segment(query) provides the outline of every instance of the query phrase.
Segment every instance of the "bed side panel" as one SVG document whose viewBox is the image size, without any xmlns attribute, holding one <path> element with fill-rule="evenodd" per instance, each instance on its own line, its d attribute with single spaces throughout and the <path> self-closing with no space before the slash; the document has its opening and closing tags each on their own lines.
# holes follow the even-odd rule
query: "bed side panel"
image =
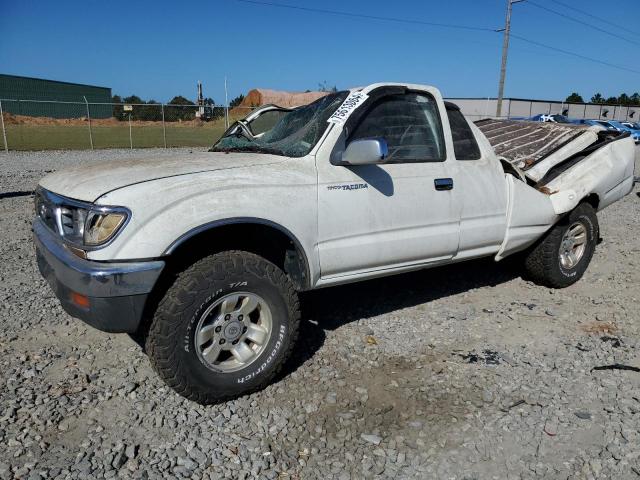
<svg viewBox="0 0 640 480">
<path fill-rule="evenodd" d="M 633 187 L 635 149 L 634 140 L 628 137 L 607 144 L 600 148 L 571 167 L 545 185 L 552 193 L 551 198 L 556 213 L 560 214 L 570 211 L 582 200 L 592 194 L 596 194 L 599 200 L 598 211 L 620 199 L 630 192 Z"/>
</svg>

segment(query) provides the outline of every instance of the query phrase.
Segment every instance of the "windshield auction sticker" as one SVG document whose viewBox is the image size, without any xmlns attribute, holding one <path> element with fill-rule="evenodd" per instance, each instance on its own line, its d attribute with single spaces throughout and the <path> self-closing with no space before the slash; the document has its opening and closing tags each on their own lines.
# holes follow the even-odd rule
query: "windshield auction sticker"
<svg viewBox="0 0 640 480">
<path fill-rule="evenodd" d="M 348 96 L 340 107 L 331 115 L 327 121 L 328 123 L 343 124 L 355 109 L 361 105 L 368 97 L 365 93 L 359 92 L 353 92 Z"/>
</svg>

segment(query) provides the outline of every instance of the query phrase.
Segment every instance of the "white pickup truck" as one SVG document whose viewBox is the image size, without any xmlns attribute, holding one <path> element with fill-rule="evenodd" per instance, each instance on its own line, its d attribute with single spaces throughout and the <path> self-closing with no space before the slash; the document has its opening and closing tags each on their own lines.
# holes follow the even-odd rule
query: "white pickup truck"
<svg viewBox="0 0 640 480">
<path fill-rule="evenodd" d="M 62 170 L 42 179 L 36 192 L 34 234 L 39 267 L 68 313 L 107 332 L 127 332 L 142 337 L 154 368 L 169 386 L 185 397 L 205 404 L 229 399 L 266 386 L 285 362 L 296 340 L 300 315 L 297 292 L 483 257 L 501 258 L 522 251 L 525 274 L 538 284 L 561 288 L 576 282 L 587 268 L 599 237 L 597 212 L 631 192 L 634 181 L 634 141 L 627 135 L 589 127 L 489 120 L 469 124 L 455 105 L 444 102 L 437 88 L 415 84 L 382 83 L 330 94 L 306 106 L 291 110 L 268 106 L 235 123 L 210 151 L 177 155 L 170 159 L 149 159 Z"/>
</svg>

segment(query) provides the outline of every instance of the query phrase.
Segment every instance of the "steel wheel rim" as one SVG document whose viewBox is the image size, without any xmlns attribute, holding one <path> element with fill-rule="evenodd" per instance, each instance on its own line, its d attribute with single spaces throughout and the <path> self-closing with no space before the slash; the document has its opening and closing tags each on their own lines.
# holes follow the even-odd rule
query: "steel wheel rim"
<svg viewBox="0 0 640 480">
<path fill-rule="evenodd" d="M 206 367 L 216 372 L 225 373 L 233 372 L 244 368 L 253 363 L 266 348 L 272 333 L 272 317 L 270 308 L 264 299 L 255 293 L 245 292 L 235 292 L 224 296 L 212 303 L 199 318 L 195 331 L 194 339 L 195 349 L 200 360 Z"/>
<path fill-rule="evenodd" d="M 587 241 L 587 230 L 585 226 L 582 222 L 574 222 L 566 231 L 562 239 L 559 252 L 560 263 L 563 268 L 568 269 L 572 269 L 579 263 L 583 256 L 586 249 Z"/>
</svg>

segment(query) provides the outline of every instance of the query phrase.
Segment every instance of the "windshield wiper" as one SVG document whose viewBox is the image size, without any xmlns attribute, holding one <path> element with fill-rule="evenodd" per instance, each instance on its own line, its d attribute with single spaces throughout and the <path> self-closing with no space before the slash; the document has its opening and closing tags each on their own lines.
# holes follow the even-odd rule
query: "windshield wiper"
<svg viewBox="0 0 640 480">
<path fill-rule="evenodd" d="M 258 145 L 245 145 L 246 146 L 216 148 L 215 146 L 208 151 L 215 152 L 243 152 L 260 153 L 264 153 L 282 156 L 287 156 L 282 150 L 274 148 Z"/>
</svg>

